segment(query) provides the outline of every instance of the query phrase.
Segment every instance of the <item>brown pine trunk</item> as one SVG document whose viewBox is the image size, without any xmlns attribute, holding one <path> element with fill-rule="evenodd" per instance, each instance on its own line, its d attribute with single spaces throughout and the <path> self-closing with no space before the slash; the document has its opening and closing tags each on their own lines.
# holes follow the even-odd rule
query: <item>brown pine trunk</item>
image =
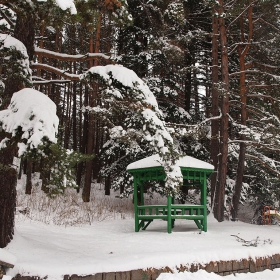
<svg viewBox="0 0 280 280">
<path fill-rule="evenodd" d="M 250 1 L 251 6 L 249 7 L 248 12 L 249 34 L 248 41 L 245 47 L 239 46 L 240 73 L 240 88 L 241 110 L 241 125 L 246 126 L 247 122 L 247 109 L 246 107 L 247 103 L 247 99 L 246 74 L 245 69 L 246 71 L 245 60 L 246 56 L 249 50 L 251 41 L 253 36 L 253 8 L 252 1 Z M 243 178 L 245 169 L 245 165 L 246 143 L 245 145 L 246 136 L 242 134 L 240 136 L 240 147 L 238 163 L 236 179 L 234 192 L 232 200 L 232 209 L 231 211 L 233 220 L 237 219 L 238 211 L 238 207 L 242 188 Z M 242 16 L 240 20 L 241 39 L 244 44 L 245 42 L 244 19 Z"/>
<path fill-rule="evenodd" d="M 84 202 L 89 202 L 90 200 L 91 180 L 92 178 L 93 160 L 86 161 L 85 182 L 82 195 L 82 197 Z M 94 145 L 94 141 L 95 133 L 94 129 L 95 127 L 95 123 L 93 114 L 88 114 L 88 125 L 87 146 L 87 154 L 91 155 L 93 153 Z M 96 34 L 95 53 L 98 53 L 100 49 L 101 27 L 101 23 L 102 17 L 101 12 L 98 19 L 98 24 Z M 93 89 L 89 92 L 89 107 L 93 107 L 96 101 L 97 96 L 98 86 L 95 82 L 93 85 Z M 98 61 L 94 59 L 94 66 L 98 66 Z M 93 43 L 91 42 L 90 46 L 92 47 Z M 92 49 L 89 50 L 92 52 Z"/>
<path fill-rule="evenodd" d="M 221 61 L 222 83 L 222 92 L 221 111 L 222 115 L 221 119 L 220 136 L 220 148 L 218 172 L 218 180 L 217 185 L 215 190 L 214 213 L 215 218 L 220 222 L 224 220 L 224 209 L 225 189 L 227 170 L 228 146 L 228 127 L 229 99 L 229 83 L 228 62 L 227 37 L 225 24 L 225 20 L 222 16 L 219 19 L 220 40 L 221 44 Z M 223 0 L 219 0 L 220 6 L 220 14 L 221 16 L 224 12 Z"/>
<path fill-rule="evenodd" d="M 87 113 L 82 114 L 82 110 L 79 110 L 80 123 L 79 124 L 79 136 L 80 134 L 79 141 L 80 146 L 79 150 L 81 153 L 85 153 L 85 141 L 86 137 L 85 137 L 87 129 L 86 126 L 87 121 L 86 120 Z M 77 192 L 81 191 L 80 190 L 82 178 L 83 170 L 84 165 L 83 162 L 79 162 L 81 163 L 78 163 L 77 170 L 76 182 L 79 187 L 77 188 Z M 82 95 L 83 97 L 83 87 L 81 83 L 80 85 L 80 108 L 82 108 L 83 100 Z M 87 100 L 86 92 L 88 91 L 85 91 L 85 100 L 86 100 Z M 85 106 L 88 106 L 87 105 L 86 101 L 84 103 Z M 83 119 L 83 115 L 84 117 L 84 122 Z"/>
</svg>

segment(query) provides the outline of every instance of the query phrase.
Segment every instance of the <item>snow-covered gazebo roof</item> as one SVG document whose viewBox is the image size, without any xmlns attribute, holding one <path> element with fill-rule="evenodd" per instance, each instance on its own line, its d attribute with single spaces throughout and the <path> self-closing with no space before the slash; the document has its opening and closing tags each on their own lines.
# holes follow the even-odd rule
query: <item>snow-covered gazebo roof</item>
<svg viewBox="0 0 280 280">
<path fill-rule="evenodd" d="M 134 192 L 133 196 L 134 198 L 135 225 L 135 231 L 137 232 L 141 229 L 145 230 L 154 219 L 162 219 L 167 221 L 167 227 L 168 233 L 172 233 L 172 228 L 176 219 L 194 220 L 198 228 L 206 232 L 207 230 L 207 180 L 214 170 L 214 166 L 210 164 L 192 157 L 188 156 L 181 157 L 176 163 L 177 168 L 181 171 L 183 179 L 183 186 L 178 186 L 177 193 L 166 192 L 167 200 L 167 205 L 144 205 L 144 182 L 151 181 L 165 181 L 164 188 L 168 187 L 166 181 L 166 175 L 162 164 L 163 160 L 159 155 L 154 155 L 132 163 L 127 166 L 127 172 L 133 176 Z M 200 205 L 180 205 L 174 204 L 174 198 L 180 190 L 186 192 L 193 187 L 200 188 Z"/>
<path fill-rule="evenodd" d="M 212 171 L 214 170 L 214 166 L 208 163 L 192 157 L 190 156 L 185 156 L 180 158 L 176 164 L 177 165 L 182 168 L 199 169 L 207 170 Z M 132 163 L 127 166 L 127 170 L 143 169 L 145 168 L 162 167 L 161 160 L 158 154 L 156 154 Z"/>
</svg>

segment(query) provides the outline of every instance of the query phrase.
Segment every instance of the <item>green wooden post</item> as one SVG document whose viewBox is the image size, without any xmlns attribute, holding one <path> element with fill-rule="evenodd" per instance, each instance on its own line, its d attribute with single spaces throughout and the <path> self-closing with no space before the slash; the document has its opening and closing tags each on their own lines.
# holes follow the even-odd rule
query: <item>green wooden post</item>
<svg viewBox="0 0 280 280">
<path fill-rule="evenodd" d="M 203 228 L 204 231 L 207 232 L 207 185 L 206 172 L 203 172 L 204 176 L 203 177 L 202 187 L 201 196 L 201 203 L 204 207 L 203 212 L 204 218 L 202 222 Z"/>
<path fill-rule="evenodd" d="M 140 186 L 140 205 L 144 205 L 144 190 L 143 181 L 141 181 Z"/>
<path fill-rule="evenodd" d="M 133 196 L 134 201 L 134 205 L 135 221 L 135 232 L 139 232 L 139 226 L 138 209 L 138 201 L 137 197 L 138 181 L 138 177 L 137 179 L 135 175 L 134 180 L 134 198 Z"/>
<path fill-rule="evenodd" d="M 172 224 L 171 219 L 172 221 L 171 216 L 171 201 L 172 199 L 170 195 L 168 195 L 167 200 L 167 213 L 168 211 L 167 216 L 168 214 L 167 223 L 168 233 L 172 233 Z"/>
</svg>

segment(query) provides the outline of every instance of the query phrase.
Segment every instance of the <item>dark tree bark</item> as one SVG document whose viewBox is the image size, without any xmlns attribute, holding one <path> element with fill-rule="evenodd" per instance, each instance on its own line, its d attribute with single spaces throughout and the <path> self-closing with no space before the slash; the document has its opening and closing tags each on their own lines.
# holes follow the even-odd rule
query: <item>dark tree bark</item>
<svg viewBox="0 0 280 280">
<path fill-rule="evenodd" d="M 23 14 L 19 13 L 17 15 L 17 19 L 14 31 L 14 37 L 23 43 L 27 49 L 27 53 L 29 57 L 29 60 L 32 60 L 34 52 L 35 30 L 35 19 L 32 15 L 32 13 L 27 15 L 27 16 Z M 2 103 L 2 108 L 7 108 L 10 102 L 13 93 L 18 91 L 24 88 L 24 84 L 20 79 L 15 78 L 13 75 L 9 77 L 8 76 L 5 82 L 5 86 L 4 97 Z"/>
<path fill-rule="evenodd" d="M 213 33 L 212 38 L 212 86 L 211 90 L 212 96 L 212 106 L 211 110 L 212 114 L 212 118 L 219 115 L 219 95 L 218 91 L 219 73 L 218 65 L 219 61 L 218 55 L 219 45 L 219 31 L 218 18 L 215 14 L 217 9 L 213 8 L 212 29 Z M 214 165 L 214 172 L 211 177 L 211 205 L 213 206 L 214 197 L 216 185 L 217 177 L 218 160 L 219 148 L 219 120 L 212 119 L 211 124 L 211 142 L 210 147 L 212 164 Z"/>
<path fill-rule="evenodd" d="M 189 69 L 186 74 L 185 83 L 185 95 L 184 102 L 185 108 L 184 108 L 188 113 L 190 110 L 191 104 L 192 86 L 192 73 L 190 69 Z M 188 49 L 187 51 L 186 49 L 185 54 L 185 59 L 186 67 L 191 67 L 192 60 Z"/>
<path fill-rule="evenodd" d="M 110 177 L 106 177 L 105 180 L 105 195 L 110 195 L 111 182 L 111 178 Z"/>
<path fill-rule="evenodd" d="M 85 180 L 82 196 L 84 202 L 88 202 L 90 201 L 91 179 L 92 181 L 93 160 L 90 160 L 86 162 Z M 89 114 L 88 117 L 89 121 L 88 122 L 88 128 L 87 143 L 86 148 L 87 146 L 87 154 L 91 155 L 92 154 L 94 149 L 94 145 L 95 131 L 94 132 L 95 123 L 93 114 Z M 95 53 L 99 53 L 100 47 L 101 32 L 101 28 L 102 14 L 100 13 L 98 20 L 98 24 L 96 34 Z M 89 92 L 89 107 L 93 107 L 95 103 L 97 98 L 98 84 L 94 83 L 93 85 L 93 89 Z M 96 66 L 98 65 L 98 61 L 94 59 L 93 65 Z M 90 43 L 90 46 L 93 46 L 93 43 Z M 91 48 L 89 52 L 92 52 Z"/>
<path fill-rule="evenodd" d="M 25 194 L 29 194 L 30 196 L 32 189 L 32 162 L 28 160 L 27 163 L 27 171 L 26 186 Z"/>
<path fill-rule="evenodd" d="M 33 58 L 34 52 L 35 32 L 35 17 L 31 14 L 24 15 L 22 14 L 17 14 L 17 18 L 15 27 L 14 32 L 14 37 L 23 43 L 26 47 L 30 62 Z"/>
<path fill-rule="evenodd" d="M 4 248 L 12 240 L 14 232 L 14 219 L 16 204 L 16 193 L 17 173 L 15 169 L 11 167 L 14 157 L 17 152 L 17 139 L 12 139 L 11 142 L 14 143 L 0 150 L 0 248 Z M 12 136 L 2 132 L 0 134 L 0 141 L 6 137 L 12 138 L 10 137 Z"/>
<path fill-rule="evenodd" d="M 214 213 L 214 217 L 220 222 L 224 220 L 224 209 L 225 189 L 227 170 L 228 146 L 228 123 L 229 119 L 228 115 L 229 111 L 229 82 L 228 61 L 227 38 L 225 23 L 225 19 L 221 16 L 219 19 L 220 41 L 221 45 L 221 70 L 222 74 L 221 111 L 222 115 L 221 119 L 220 134 L 220 150 L 219 157 L 218 176 L 218 180 L 217 185 L 215 190 Z M 223 0 L 219 0 L 220 6 L 220 15 L 224 14 L 224 9 Z"/>
<path fill-rule="evenodd" d="M 17 174 L 15 169 L 10 167 L 0 165 L 0 206 L 1 204 L 0 211 L 0 248 L 6 247 L 13 237 L 14 231 L 14 220 L 16 204 L 16 192 Z"/>
</svg>

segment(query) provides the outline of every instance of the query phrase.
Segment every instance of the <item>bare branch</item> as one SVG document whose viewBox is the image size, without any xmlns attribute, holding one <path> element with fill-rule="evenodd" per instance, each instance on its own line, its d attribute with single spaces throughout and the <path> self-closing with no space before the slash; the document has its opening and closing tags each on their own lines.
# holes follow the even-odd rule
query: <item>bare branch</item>
<svg viewBox="0 0 280 280">
<path fill-rule="evenodd" d="M 41 81 L 32 81 L 33 85 L 39 85 L 54 84 L 59 84 L 68 83 L 72 81 L 70 80 L 43 80 Z"/>
<path fill-rule="evenodd" d="M 40 69 L 48 71 L 52 73 L 54 73 L 64 78 L 68 79 L 72 81 L 80 81 L 80 75 L 67 73 L 66 71 L 50 66 L 46 64 L 43 64 L 37 63 L 32 65 L 31 64 L 31 69 Z"/>
<path fill-rule="evenodd" d="M 217 120 L 221 119 L 221 114 L 218 116 L 217 116 L 205 119 L 205 120 L 195 125 L 180 124 L 172 123 L 169 122 L 165 123 L 167 127 L 176 128 L 174 127 L 189 128 L 193 127 L 193 128 L 202 126 L 203 125 L 208 122 L 212 121 L 213 120 Z"/>
<path fill-rule="evenodd" d="M 268 22 L 262 18 L 259 18 L 255 21 L 261 21 L 273 28 L 279 32 L 280 30 L 279 28 L 278 28 L 274 25 Z"/>
</svg>

